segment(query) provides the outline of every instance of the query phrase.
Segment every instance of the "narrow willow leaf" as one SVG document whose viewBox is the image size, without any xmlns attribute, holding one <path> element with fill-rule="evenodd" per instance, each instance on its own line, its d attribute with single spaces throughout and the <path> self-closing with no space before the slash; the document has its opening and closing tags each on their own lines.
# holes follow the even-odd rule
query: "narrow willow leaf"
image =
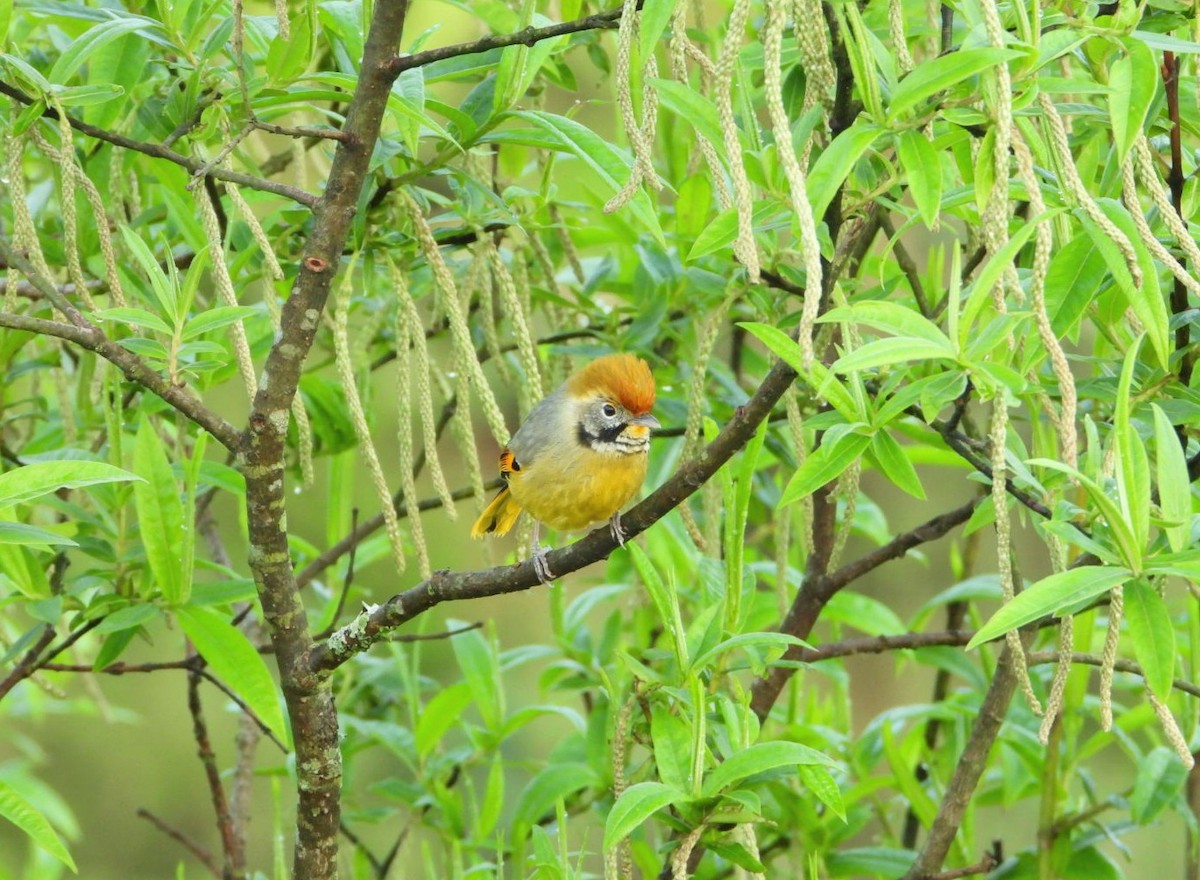
<svg viewBox="0 0 1200 880">
<path fill-rule="evenodd" d="M 818 323 L 849 323 L 864 324 L 896 336 L 918 338 L 952 351 L 951 341 L 937 325 L 913 309 L 889 300 L 866 301 L 832 309 L 818 319 Z"/>
<path fill-rule="evenodd" d="M 691 791 L 690 766 L 689 758 L 693 734 L 689 722 L 683 713 L 675 713 L 663 702 L 655 702 L 651 708 L 651 736 L 658 777 L 666 784 L 680 791 Z"/>
<path fill-rule="evenodd" d="M 446 731 L 460 719 L 463 711 L 470 705 L 472 698 L 471 688 L 464 682 L 459 682 L 453 685 L 440 689 L 421 709 L 414 732 L 414 740 L 418 755 L 422 758 L 428 757 L 441 740 Z"/>
<path fill-rule="evenodd" d="M 1158 745 L 1138 761 L 1137 776 L 1129 801 L 1131 818 L 1139 825 L 1146 825 L 1153 821 L 1179 794 L 1188 777 L 1188 772 L 1172 748 Z"/>
<path fill-rule="evenodd" d="M 78 546 L 77 542 L 51 531 L 30 525 L 12 522 L 0 521 L 0 544 L 8 544 L 34 546 Z"/>
<path fill-rule="evenodd" d="M 1144 327 L 1160 366 L 1167 370 L 1172 349 L 1169 327 L 1169 316 L 1159 280 L 1160 268 L 1142 243 L 1128 211 L 1122 203 L 1111 199 L 1098 199 L 1097 203 L 1107 216 L 1126 236 L 1132 244 L 1142 275 L 1141 286 L 1134 285 L 1121 256 L 1112 257 L 1114 247 L 1102 231 L 1096 231 L 1093 239 L 1108 261 L 1127 303 Z M 1094 225 L 1085 223 L 1085 227 L 1092 233 Z M 1120 264 L 1120 270 L 1114 267 L 1114 263 Z M 1102 238 L 1104 245 L 1098 244 Z"/>
<path fill-rule="evenodd" d="M 453 636 L 450 641 L 457 663 L 469 688 L 475 704 L 489 730 L 497 730 L 503 722 L 502 698 L 499 688 L 502 679 L 494 646 L 484 634 L 475 628 Z M 447 620 L 447 628 L 457 628 L 464 624 L 459 621 Z"/>
<path fill-rule="evenodd" d="M 937 225 L 942 195 L 942 178 L 940 156 L 922 131 L 909 129 L 897 134 L 897 151 L 907 179 L 909 193 L 926 227 L 933 230 Z"/>
<path fill-rule="evenodd" d="M 799 501 L 838 477 L 870 444 L 872 436 L 855 433 L 847 433 L 833 440 L 827 432 L 825 442 L 810 455 L 791 477 L 778 502 L 780 507 Z"/>
<path fill-rule="evenodd" d="M 655 812 L 669 805 L 685 802 L 688 798 L 683 791 L 659 782 L 641 782 L 627 788 L 615 802 L 606 820 L 603 842 L 603 850 L 609 850 L 649 819 Z"/>
<path fill-rule="evenodd" d="M 812 165 L 807 181 L 807 190 L 814 217 L 819 220 L 857 161 L 883 130 L 878 127 L 861 119 L 838 134 Z"/>
<path fill-rule="evenodd" d="M 1109 76 L 1109 115 L 1117 151 L 1116 161 L 1119 166 L 1124 162 L 1136 139 L 1142 132 L 1160 80 L 1157 63 L 1152 52 L 1145 42 L 1126 36 L 1120 40 L 1126 54 L 1111 65 Z"/>
<path fill-rule="evenodd" d="M 1078 470 L 1056 460 L 1040 458 L 1028 460 L 1029 465 L 1046 467 L 1070 475 L 1085 489 L 1103 517 L 1112 533 L 1125 565 L 1136 571 L 1140 571 L 1145 548 L 1136 542 L 1132 526 L 1125 518 L 1121 509 L 1099 484 L 1084 475 Z"/>
<path fill-rule="evenodd" d="M 40 848 L 68 867 L 71 871 L 78 873 L 75 863 L 62 840 L 43 814 L 16 792 L 12 787 L 0 779 L 0 815 L 22 831 Z"/>
<path fill-rule="evenodd" d="M 975 635 L 968 644 L 968 650 L 1043 617 L 1103 594 L 1115 586 L 1129 580 L 1133 573 L 1124 567 L 1095 566 L 1083 566 L 1051 575 L 1035 583 L 999 609 Z"/>
<path fill-rule="evenodd" d="M 723 136 L 716 107 L 711 100 L 687 85 L 677 81 L 650 77 L 646 82 L 655 89 L 663 106 L 691 126 L 717 150 L 719 155 L 723 156 L 724 150 Z"/>
<path fill-rule="evenodd" d="M 1161 408 L 1152 404 L 1155 427 L 1156 473 L 1161 515 L 1165 523 L 1163 529 L 1172 551 L 1180 552 L 1187 546 L 1190 540 L 1193 503 L 1190 480 L 1182 447 L 1168 418 Z"/>
<path fill-rule="evenodd" d="M 1138 338 L 1126 353 L 1118 383 L 1114 420 L 1116 446 L 1118 495 L 1123 512 L 1133 531 L 1133 540 L 1142 548 L 1148 544 L 1151 490 L 1149 465 L 1144 445 L 1132 424 L 1131 413 L 1132 379 L 1144 335 Z"/>
<path fill-rule="evenodd" d="M 805 787 L 811 792 L 839 818 L 845 823 L 847 820 L 843 799 L 837 782 L 829 771 L 822 767 L 802 764 L 798 768 L 801 779 Z"/>
<path fill-rule="evenodd" d="M 103 462 L 70 460 L 60 461 L 38 462 L 20 467 L 0 475 L 0 508 L 11 507 L 59 490 L 81 488 L 91 485 L 115 482 L 141 480 L 136 474 Z"/>
<path fill-rule="evenodd" d="M 1172 687 L 1176 657 L 1175 634 L 1169 611 L 1164 601 L 1154 588 L 1142 579 L 1133 579 L 1126 584 L 1124 590 L 1124 609 L 1137 660 L 1141 666 L 1147 685 L 1160 700 L 1168 699 Z"/>
<path fill-rule="evenodd" d="M 118 18 L 100 23 L 66 43 L 66 47 L 48 74 L 48 78 L 53 84 L 66 85 L 69 79 L 86 63 L 91 54 L 108 44 L 131 32 L 142 30 L 147 31 L 155 29 L 161 30 L 161 26 L 149 18 Z"/>
<path fill-rule="evenodd" d="M 915 498 L 924 499 L 925 495 L 922 485 L 916 471 L 901 445 L 884 430 L 875 433 L 871 446 L 871 450 L 882 473 L 899 488 Z"/>
<path fill-rule="evenodd" d="M 956 356 L 952 346 L 915 337 L 897 336 L 869 341 L 838 359 L 832 368 L 841 373 L 847 373 L 913 361 L 938 360 L 943 359 L 954 360 Z"/>
<path fill-rule="evenodd" d="M 278 690 L 262 656 L 241 631 L 230 623 L 226 616 L 213 608 L 184 605 L 173 610 L 183 631 L 210 668 L 285 745 L 290 745 L 290 731 L 285 721 Z"/>
<path fill-rule="evenodd" d="M 715 797 L 725 789 L 751 776 L 783 767 L 801 765 L 815 765 L 838 769 L 835 761 L 822 753 L 803 744 L 786 741 L 771 741 L 757 743 L 734 753 L 708 773 L 704 780 L 702 792 L 704 797 Z"/>
<path fill-rule="evenodd" d="M 901 81 L 893 93 L 887 109 L 889 119 L 893 120 L 922 101 L 985 70 L 1022 55 L 1020 51 L 993 47 L 981 47 L 970 49 L 964 49 L 922 62 Z"/>
<path fill-rule="evenodd" d="M 578 791 L 601 784 L 595 770 L 583 763 L 569 762 L 558 763 L 552 761 L 527 784 L 518 797 L 514 812 L 514 827 L 532 826 L 549 813 L 560 799 L 566 798 Z"/>
<path fill-rule="evenodd" d="M 135 465 L 143 481 L 134 485 L 134 500 L 138 515 L 139 531 L 154 584 L 169 604 L 187 603 L 193 572 L 183 570 L 183 544 L 192 532 L 190 524 L 184 522 L 183 503 L 165 450 L 149 419 L 143 418 L 135 442 Z"/>
</svg>

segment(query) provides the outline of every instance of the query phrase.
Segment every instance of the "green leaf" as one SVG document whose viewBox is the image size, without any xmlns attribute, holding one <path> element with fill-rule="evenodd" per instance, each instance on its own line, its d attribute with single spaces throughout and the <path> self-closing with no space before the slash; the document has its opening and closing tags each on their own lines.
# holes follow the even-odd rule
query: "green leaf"
<svg viewBox="0 0 1200 880">
<path fill-rule="evenodd" d="M 92 53 L 123 36 L 134 31 L 162 30 L 161 26 L 149 18 L 117 18 L 99 24 L 68 42 L 68 47 L 60 56 L 48 74 L 48 78 L 52 83 L 64 85 L 87 60 Z"/>
<path fill-rule="evenodd" d="M 871 435 L 848 432 L 833 438 L 828 431 L 821 446 L 810 455 L 791 477 L 778 502 L 779 507 L 799 501 L 836 478 L 859 457 L 871 443 Z"/>
<path fill-rule="evenodd" d="M 681 671 L 688 667 L 688 652 L 686 632 L 683 624 L 676 592 L 665 583 L 651 560 L 638 544 L 631 543 L 627 545 L 636 569 L 658 611 L 663 628 L 671 634 L 677 662 Z"/>
<path fill-rule="evenodd" d="M 39 546 L 78 546 L 77 542 L 51 531 L 30 525 L 12 522 L 0 521 L 0 544 Z"/>
<path fill-rule="evenodd" d="M 599 785 L 601 781 L 595 771 L 586 764 L 573 762 L 551 763 L 538 773 L 524 788 L 518 798 L 514 811 L 514 826 L 532 826 L 540 821 L 550 813 L 558 801 L 586 788 Z"/>
<path fill-rule="evenodd" d="M 832 775 L 825 768 L 813 765 L 801 764 L 798 769 L 803 785 L 845 823 L 847 820 L 843 799 L 838 784 Z"/>
<path fill-rule="evenodd" d="M 870 341 L 845 354 L 833 364 L 833 369 L 842 374 L 898 364 L 904 362 L 947 359 L 953 361 L 957 357 L 949 342 L 939 343 L 915 337 L 895 336 Z"/>
<path fill-rule="evenodd" d="M 40 848 L 68 867 L 73 872 L 78 873 L 75 863 L 62 840 L 44 815 L 6 783 L 0 779 L 0 815 L 22 831 Z"/>
<path fill-rule="evenodd" d="M 937 227 L 942 195 L 942 184 L 941 163 L 939 155 L 922 131 L 909 129 L 898 133 L 896 142 L 898 155 L 907 178 L 909 192 L 925 226 L 931 230 Z"/>
<path fill-rule="evenodd" d="M 1189 773 L 1173 750 L 1159 745 L 1138 761 L 1136 778 L 1129 802 L 1131 818 L 1139 825 L 1146 825 L 1155 820 L 1162 811 L 1174 801 L 1181 791 Z"/>
<path fill-rule="evenodd" d="M 915 857 L 914 850 L 884 847 L 859 847 L 832 852 L 826 857 L 825 862 L 830 878 L 859 880 L 864 877 L 874 877 L 899 878 L 911 867 Z"/>
<path fill-rule="evenodd" d="M 454 635 L 450 640 L 455 657 L 477 707 L 486 725 L 492 730 L 498 729 L 503 722 L 501 701 L 498 687 L 501 677 L 496 655 L 492 644 L 479 630 L 475 629 Z M 447 620 L 447 628 L 457 628 L 465 624 L 459 621 Z"/>
<path fill-rule="evenodd" d="M 540 111 L 517 111 L 512 116 L 528 121 L 553 138 L 557 150 L 575 155 L 614 194 L 622 189 L 631 172 L 628 158 L 588 128 L 564 116 Z M 651 233 L 659 244 L 665 246 L 665 240 L 655 207 L 645 191 L 638 191 L 623 208 L 631 212 L 643 228 Z"/>
<path fill-rule="evenodd" d="M 471 688 L 463 681 L 441 689 L 423 706 L 419 715 L 414 735 L 417 752 L 420 757 L 425 758 L 432 752 L 448 729 L 459 721 L 462 713 L 471 702 Z"/>
<path fill-rule="evenodd" d="M 103 462 L 75 460 L 66 460 L 34 463 L 0 474 L 0 509 L 29 501 L 35 498 L 63 489 L 72 489 L 105 483 L 140 480 L 137 475 Z"/>
<path fill-rule="evenodd" d="M 135 442 L 135 464 L 142 481 L 134 485 L 134 500 L 138 516 L 139 530 L 151 575 L 166 602 L 170 604 L 185 604 L 189 598 L 193 571 L 184 571 L 181 562 L 184 557 L 183 544 L 195 538 L 191 524 L 184 521 L 183 503 L 164 447 L 149 418 L 143 418 Z"/>
<path fill-rule="evenodd" d="M 685 84 L 674 80 L 649 78 L 645 81 L 655 89 L 663 106 L 691 126 L 717 150 L 719 155 L 723 155 L 724 149 L 723 137 L 716 108 L 712 101 Z"/>
<path fill-rule="evenodd" d="M 663 702 L 655 702 L 651 707 L 651 736 L 658 777 L 669 786 L 681 791 L 691 790 L 689 754 L 691 750 L 693 732 L 687 720 Z"/>
<path fill-rule="evenodd" d="M 646 60 L 654 53 L 658 43 L 662 36 L 679 0 L 644 0 L 638 19 L 639 57 Z"/>
<path fill-rule="evenodd" d="M 1045 283 L 1047 309 L 1055 334 L 1062 338 L 1074 333 L 1088 306 L 1093 302 L 1096 292 L 1105 280 L 1107 269 L 1102 255 L 1088 234 L 1082 231 L 1062 248 L 1057 248 L 1051 258 Z"/>
<path fill-rule="evenodd" d="M 924 61 L 913 69 L 899 84 L 893 93 L 887 109 L 889 120 L 893 120 L 930 96 L 949 88 L 987 69 L 1021 56 L 1021 51 L 992 47 L 981 47 L 970 49 L 963 49 Z"/>
<path fill-rule="evenodd" d="M 1145 447 L 1132 424 L 1131 414 L 1132 379 L 1143 337 L 1140 336 L 1126 353 L 1118 383 L 1114 417 L 1115 449 L 1118 466 L 1116 474 L 1119 499 L 1124 517 L 1130 524 L 1136 546 L 1143 548 L 1148 544 L 1151 491 L 1149 466 Z"/>
<path fill-rule="evenodd" d="M 603 846 L 604 850 L 609 850 L 649 819 L 658 810 L 670 805 L 688 801 L 687 794 L 673 787 L 659 782 L 641 782 L 627 788 L 615 802 L 606 819 Z"/>
<path fill-rule="evenodd" d="M 986 642 L 1057 611 L 1083 603 L 1106 592 L 1116 585 L 1129 581 L 1134 574 L 1124 567 L 1098 566 L 1082 566 L 1051 575 L 1033 584 L 999 609 L 968 643 L 968 649 L 975 648 Z"/>
<path fill-rule="evenodd" d="M 1125 235 L 1133 247 L 1142 275 L 1142 284 L 1135 285 L 1123 258 L 1104 232 L 1088 221 L 1083 224 L 1105 257 L 1119 289 L 1124 295 L 1127 303 L 1143 325 L 1160 366 L 1168 370 L 1171 349 L 1169 318 L 1159 279 L 1160 268 L 1141 241 L 1132 219 L 1124 205 L 1112 199 L 1098 199 L 1097 203 L 1107 216 Z"/>
<path fill-rule="evenodd" d="M 1193 509 L 1191 489 L 1186 460 L 1179 440 L 1167 416 L 1157 404 L 1151 404 L 1155 425 L 1156 473 L 1161 515 L 1165 522 L 1163 529 L 1172 551 L 1179 552 L 1185 549 L 1190 540 Z"/>
<path fill-rule="evenodd" d="M 848 128 L 838 134 L 814 162 L 807 178 L 807 190 L 814 217 L 819 220 L 857 161 L 883 130 L 861 118 Z"/>
<path fill-rule="evenodd" d="M 1041 466 L 1068 474 L 1084 488 L 1098 509 L 1112 533 L 1123 562 L 1130 568 L 1136 571 L 1141 570 L 1144 547 L 1136 542 L 1132 526 L 1126 519 L 1123 512 L 1101 486 L 1075 469 L 1057 460 L 1038 458 L 1028 460 L 1029 465 Z"/>
<path fill-rule="evenodd" d="M 1171 693 L 1176 658 L 1175 633 L 1167 605 L 1155 589 L 1142 579 L 1133 579 L 1126 584 L 1124 590 L 1125 613 L 1136 656 L 1150 690 L 1161 700 L 1167 700 Z"/>
<path fill-rule="evenodd" d="M 117 632 L 138 627 L 161 615 L 161 610 L 156 606 L 150 603 L 140 603 L 127 606 L 105 616 L 96 627 L 94 631 L 101 634 Z"/>
<path fill-rule="evenodd" d="M 179 319 L 178 311 L 178 297 L 176 288 L 162 268 L 149 247 L 136 232 L 127 227 L 122 227 L 121 230 L 124 243 L 150 282 L 151 289 L 164 315 L 174 323 Z"/>
<path fill-rule="evenodd" d="M 188 320 L 181 335 L 184 341 L 190 340 L 209 332 L 224 328 L 241 320 L 259 314 L 255 308 L 244 306 L 223 306 L 207 310 Z"/>
<path fill-rule="evenodd" d="M 757 743 L 734 753 L 705 776 L 702 791 L 704 797 L 715 797 L 725 789 L 755 775 L 786 766 L 805 765 L 816 765 L 835 769 L 839 767 L 835 761 L 822 753 L 803 744 L 786 741 L 770 741 Z"/>
<path fill-rule="evenodd" d="M 916 471 L 901 445 L 884 429 L 875 434 L 871 446 L 871 450 L 882 473 L 899 488 L 918 499 L 924 499 L 925 495 L 922 485 Z"/>
<path fill-rule="evenodd" d="M 290 730 L 285 720 L 278 690 L 262 657 L 243 633 L 229 622 L 225 615 L 212 608 L 184 605 L 173 610 L 184 632 L 211 669 L 284 744 L 290 748 Z"/>
<path fill-rule="evenodd" d="M 710 665 L 715 658 L 729 651 L 740 648 L 760 647 L 767 650 L 786 650 L 792 646 L 804 648 L 811 647 L 807 642 L 789 634 L 774 632 L 755 632 L 739 634 L 726 639 L 705 651 L 692 660 L 691 671 L 701 670 Z"/>
<path fill-rule="evenodd" d="M 94 319 L 100 322 L 118 322 L 149 329 L 167 336 L 172 336 L 172 330 L 159 316 L 143 309 L 124 307 L 116 307 L 98 310 L 92 314 Z"/>
<path fill-rule="evenodd" d="M 867 325 L 884 331 L 895 336 L 918 338 L 948 350 L 952 350 L 952 342 L 937 325 L 914 309 L 895 302 L 883 300 L 872 300 L 832 309 L 818 319 L 819 323 L 838 323 L 847 322 Z"/>
<path fill-rule="evenodd" d="M 1127 53 L 1110 66 L 1108 104 L 1110 121 L 1117 150 L 1116 163 L 1122 165 L 1138 136 L 1142 133 L 1150 107 L 1154 99 L 1160 78 L 1154 55 L 1145 43 L 1137 39 L 1126 37 L 1119 40 Z"/>
</svg>

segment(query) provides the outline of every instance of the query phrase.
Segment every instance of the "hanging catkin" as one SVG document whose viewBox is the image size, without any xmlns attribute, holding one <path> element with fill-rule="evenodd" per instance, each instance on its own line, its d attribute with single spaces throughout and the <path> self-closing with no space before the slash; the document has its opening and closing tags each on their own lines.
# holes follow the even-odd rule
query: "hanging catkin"
<svg viewBox="0 0 1200 880">
<path fill-rule="evenodd" d="M 822 273 L 820 249 L 813 210 L 808 198 L 806 176 L 793 147 L 791 128 L 782 100 L 782 37 L 789 0 L 769 0 L 763 36 L 765 89 L 769 115 L 778 154 L 788 181 L 792 209 L 799 227 L 801 251 L 806 274 L 804 299 L 798 340 L 804 365 L 811 366 L 813 359 L 813 330 L 820 306 L 822 287 Z"/>
<path fill-rule="evenodd" d="M 407 383 L 414 389 L 418 415 L 422 430 L 426 466 L 435 491 L 442 505 L 452 520 L 457 519 L 457 509 L 446 480 L 438 449 L 437 423 L 434 414 L 428 346 L 421 317 L 409 289 L 406 276 L 393 262 L 390 266 L 397 297 L 397 309 L 407 313 L 396 318 L 398 322 L 403 318 L 409 333 L 408 347 L 398 345 L 397 354 L 403 358 L 408 351 Z"/>
<path fill-rule="evenodd" d="M 455 369 L 465 380 L 458 383 L 459 396 L 458 405 L 461 411 L 469 407 L 469 397 L 464 398 L 461 393 L 464 389 L 477 395 L 486 420 L 495 440 L 501 445 L 507 444 L 509 436 L 503 415 L 477 358 L 472 341 L 466 315 L 453 274 L 443 257 L 426 218 L 420 208 L 408 193 L 402 191 L 401 200 L 407 210 L 422 251 L 429 265 L 440 292 L 452 338 Z"/>
<path fill-rule="evenodd" d="M 375 446 L 371 437 L 353 365 L 348 335 L 348 316 L 355 274 L 353 262 L 346 270 L 342 283 L 338 285 L 332 318 L 332 326 L 336 368 L 356 435 L 384 518 L 386 531 L 397 571 L 402 572 L 406 566 L 406 556 L 391 493 Z"/>
<path fill-rule="evenodd" d="M 737 63 L 751 7 L 751 0 L 735 0 L 728 21 L 726 36 L 717 61 L 715 77 L 716 102 L 726 155 L 733 183 L 734 201 L 737 210 L 738 230 L 733 247 L 735 256 L 743 265 L 751 282 L 757 283 L 760 277 L 760 266 L 753 228 L 753 207 L 751 186 L 746 173 L 738 130 L 733 111 L 732 97 Z M 744 119 L 746 125 L 754 125 L 754 119 Z"/>
<path fill-rule="evenodd" d="M 414 472 L 413 429 L 412 405 L 414 371 L 419 368 L 412 354 L 414 336 L 423 336 L 423 327 L 412 319 L 416 311 L 410 311 L 408 291 L 398 287 L 395 314 L 395 337 L 398 358 L 397 393 L 397 462 L 401 478 L 401 495 L 416 551 L 418 566 L 423 579 L 431 576 L 431 568 L 418 503 Z"/>
</svg>

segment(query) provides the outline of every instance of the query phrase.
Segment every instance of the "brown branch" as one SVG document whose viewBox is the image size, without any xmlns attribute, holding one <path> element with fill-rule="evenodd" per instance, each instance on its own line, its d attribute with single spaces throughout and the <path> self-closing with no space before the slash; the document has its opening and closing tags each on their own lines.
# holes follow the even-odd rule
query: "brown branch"
<svg viewBox="0 0 1200 880">
<path fill-rule="evenodd" d="M 40 275 L 32 264 L 13 249 L 5 239 L 0 236 L 0 254 L 11 266 L 19 271 L 51 302 L 71 320 L 70 324 L 0 311 L 0 326 L 65 339 L 93 352 L 118 367 L 127 379 L 151 391 L 210 434 L 230 450 L 238 449 L 241 442 L 240 432 L 205 405 L 189 388 L 172 384 L 138 356 L 111 339 L 99 328 L 86 319 L 57 289 L 51 282 Z"/>
<path fill-rule="evenodd" d="M 245 854 L 241 849 L 238 836 L 235 832 L 219 770 L 209 736 L 199 692 L 200 674 L 194 671 L 188 675 L 188 708 L 192 718 L 193 734 L 196 741 L 198 756 L 204 769 L 225 857 L 225 870 L 222 876 L 228 880 L 236 880 L 244 875 Z"/>
<path fill-rule="evenodd" d="M 36 641 L 25 653 L 12 672 L 0 682 L 0 701 L 4 698 L 16 685 L 33 674 L 44 665 L 38 662 L 42 653 L 53 640 L 55 636 L 54 627 L 45 624 L 41 633 Z"/>
<path fill-rule="evenodd" d="M 221 168 L 205 168 L 205 163 L 174 151 L 162 145 L 139 141 L 89 124 L 68 115 L 68 122 L 72 128 L 87 136 L 155 158 L 166 160 L 189 170 L 194 174 L 202 171 L 207 175 L 243 187 L 279 195 L 311 208 L 318 204 L 318 197 L 293 186 L 245 173 Z M 15 86 L 0 80 L 0 92 L 26 105 L 35 104 L 35 99 Z M 59 118 L 58 112 L 52 107 L 46 107 L 41 116 L 55 120 Z"/>
<path fill-rule="evenodd" d="M 440 571 L 427 580 L 364 612 L 312 651 L 307 664 L 312 673 L 327 674 L 358 653 L 367 650 L 391 630 L 442 602 L 472 599 L 526 590 L 539 584 L 531 559 L 518 564 L 479 571 L 458 572 Z M 687 462 L 663 485 L 621 518 L 629 539 L 637 535 L 678 506 L 710 478 L 727 461 L 742 448 L 797 376 L 790 366 L 778 360 L 750 400 L 736 411 L 732 419 L 698 457 Z M 563 576 L 608 556 L 617 546 L 608 529 L 603 527 L 565 548 L 548 553 L 549 568 Z"/>
<path fill-rule="evenodd" d="M 249 123 L 251 127 L 265 132 L 295 138 L 306 138 L 327 139 L 342 142 L 348 142 L 352 137 L 345 132 L 337 129 L 330 129 L 307 127 L 296 127 L 284 126 L 268 123 L 253 117 Z"/>
<path fill-rule="evenodd" d="M 396 76 L 401 72 L 451 58 L 479 53 L 514 45 L 532 46 L 543 40 L 565 35 L 592 30 L 614 28 L 622 12 L 621 7 L 574 20 L 536 28 L 531 26 L 515 33 L 492 35 L 475 41 L 432 49 L 410 55 L 398 57 L 391 62 L 390 68 Z"/>
<path fill-rule="evenodd" d="M 314 341 L 367 176 L 371 157 L 398 70 L 396 55 L 408 9 L 406 0 L 374 3 L 355 92 L 346 113 L 343 129 L 348 138 L 338 142 L 322 196 L 313 207 L 313 220 L 292 292 L 283 306 L 279 334 L 267 357 L 242 448 L 249 529 L 250 565 L 275 655 L 295 742 L 297 804 L 293 875 L 308 880 L 331 880 L 336 877 L 341 805 L 342 771 L 337 713 L 328 677 L 316 675 L 309 660 L 314 644 L 291 564 L 286 519 L 287 476 L 285 471 L 287 427 L 302 368 Z"/>
<path fill-rule="evenodd" d="M 937 813 L 925 843 L 902 880 L 932 880 L 937 876 L 962 822 L 964 815 L 986 766 L 988 755 L 999 732 L 1017 684 L 1017 673 L 1007 643 L 1003 649 L 993 677 L 950 780 L 940 800 Z"/>
<path fill-rule="evenodd" d="M 215 877 L 222 880 L 223 875 L 219 865 L 209 852 L 181 831 L 169 825 L 146 808 L 138 808 L 136 815 L 140 818 L 145 819 L 161 832 L 184 847 Z"/>
<path fill-rule="evenodd" d="M 988 873 L 1000 863 L 991 853 L 984 855 L 980 861 L 973 865 L 944 871 L 931 875 L 927 880 L 951 880 Z"/>
<path fill-rule="evenodd" d="M 888 561 L 903 557 L 910 549 L 941 537 L 958 525 L 966 522 L 982 500 L 982 496 L 976 496 L 961 506 L 931 519 L 917 527 L 894 538 L 890 542 L 851 562 L 830 574 L 810 578 L 808 573 L 780 629 L 784 633 L 803 639 L 807 638 L 828 601 L 839 591 L 851 582 Z M 752 686 L 751 707 L 761 721 L 766 718 L 795 669 L 789 666 L 775 666 Z M 801 659 L 803 653 L 811 649 L 790 648 L 784 655 L 785 660 Z"/>
</svg>

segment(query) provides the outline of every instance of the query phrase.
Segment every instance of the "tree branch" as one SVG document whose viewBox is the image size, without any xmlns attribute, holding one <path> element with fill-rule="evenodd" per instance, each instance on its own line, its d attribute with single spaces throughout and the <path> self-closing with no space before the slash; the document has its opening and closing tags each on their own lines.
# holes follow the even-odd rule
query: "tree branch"
<svg viewBox="0 0 1200 880">
<path fill-rule="evenodd" d="M 140 141 L 91 125 L 68 115 L 68 122 L 72 128 L 87 136 L 184 167 L 194 174 L 202 171 L 208 176 L 246 188 L 270 193 L 284 197 L 311 208 L 318 204 L 318 197 L 293 186 L 245 173 L 221 168 L 206 168 L 205 163 L 174 151 L 164 146 Z M 35 99 L 15 86 L 0 80 L 0 92 L 26 105 L 35 104 Z M 41 116 L 55 120 L 60 117 L 56 109 L 47 106 Z"/>
<path fill-rule="evenodd" d="M 365 651 L 392 629 L 443 602 L 478 598 L 526 590 L 540 584 L 531 559 L 514 566 L 503 566 L 480 571 L 457 572 L 439 571 L 427 580 L 389 599 L 386 603 L 368 608 L 312 651 L 307 663 L 312 674 L 327 674 L 358 653 Z M 635 537 L 684 501 L 720 469 L 746 443 L 796 377 L 794 370 L 783 362 L 777 360 L 751 399 L 737 410 L 731 420 L 699 456 L 683 465 L 667 482 L 621 518 L 628 538 Z M 598 529 L 573 544 L 547 554 L 551 570 L 565 575 L 607 557 L 617 546 L 607 528 Z"/>
<path fill-rule="evenodd" d="M 69 324 L 0 311 L 0 326 L 63 339 L 93 352 L 118 367 L 128 380 L 144 387 L 158 396 L 196 424 L 207 431 L 228 449 L 235 452 L 241 444 L 241 434 L 233 426 L 207 407 L 189 388 L 172 384 L 138 356 L 106 336 L 102 330 L 89 321 L 46 279 L 40 275 L 32 264 L 13 249 L 5 239 L 0 236 L 0 256 L 20 272 L 51 302 L 74 322 Z"/>
<path fill-rule="evenodd" d="M 336 878 L 342 773 L 338 719 L 328 678 L 314 674 L 309 658 L 314 643 L 291 565 L 286 517 L 286 435 L 301 370 L 311 348 L 337 272 L 396 75 L 397 52 L 408 8 L 407 0 L 375 3 L 364 47 L 360 75 L 342 127 L 348 136 L 337 144 L 323 195 L 313 208 L 313 221 L 292 293 L 283 306 L 279 334 L 268 355 L 251 411 L 243 448 L 251 568 L 274 650 L 296 745 L 297 829 L 292 875 L 305 880 L 330 880 Z"/>
<path fill-rule="evenodd" d="M 437 48 L 397 58 L 391 62 L 390 68 L 396 76 L 401 72 L 451 58 L 479 53 L 514 45 L 532 46 L 543 40 L 590 30 L 616 28 L 622 9 L 618 8 L 573 20 L 537 28 L 529 27 L 515 33 L 492 35 L 475 41 Z"/>
</svg>

